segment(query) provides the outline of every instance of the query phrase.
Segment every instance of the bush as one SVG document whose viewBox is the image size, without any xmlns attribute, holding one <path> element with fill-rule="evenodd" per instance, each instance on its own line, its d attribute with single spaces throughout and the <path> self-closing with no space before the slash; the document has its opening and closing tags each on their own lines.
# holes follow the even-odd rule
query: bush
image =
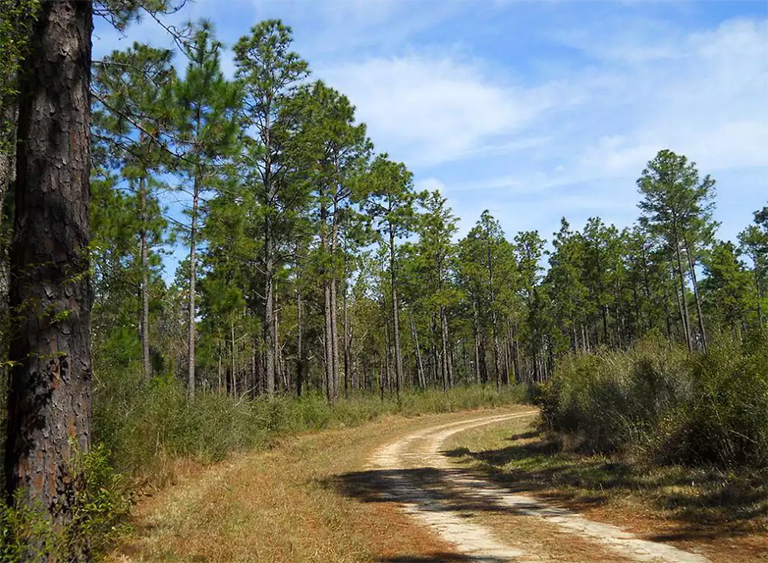
<svg viewBox="0 0 768 563">
<path fill-rule="evenodd" d="M 90 452 L 76 454 L 69 468 L 73 483 L 71 501 L 72 517 L 66 526 L 54 526 L 41 506 L 26 504 L 19 490 L 12 506 L 0 504 L 0 528 L 2 532 L 0 539 L 0 561 L 10 563 L 22 560 L 41 560 L 47 558 L 55 560 L 90 560 L 92 554 L 102 552 L 125 528 L 124 521 L 130 509 L 130 499 L 123 478 L 112 469 L 106 450 L 100 446 Z"/>
<path fill-rule="evenodd" d="M 591 355 L 564 358 L 557 366 L 554 377 L 541 389 L 538 401 L 542 408 L 543 423 L 549 430 L 573 437 L 579 446 L 591 452 L 640 450 L 663 462 L 683 462 L 692 464 L 743 465 L 762 468 L 768 466 L 768 356 L 768 344 L 764 336 L 754 335 L 743 343 L 723 338 L 712 344 L 707 354 L 691 354 L 656 340 L 640 342 L 627 352 L 604 351 Z"/>
</svg>

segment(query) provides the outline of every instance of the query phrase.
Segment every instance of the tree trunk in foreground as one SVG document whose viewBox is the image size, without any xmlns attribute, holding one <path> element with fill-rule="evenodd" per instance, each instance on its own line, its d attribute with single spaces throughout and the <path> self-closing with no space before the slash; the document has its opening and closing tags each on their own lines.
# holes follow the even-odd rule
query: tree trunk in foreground
<svg viewBox="0 0 768 563">
<path fill-rule="evenodd" d="M 92 16 L 91 1 L 51 0 L 43 2 L 31 36 L 30 50 L 21 84 L 17 168 L 15 233 L 11 251 L 12 282 L 10 297 L 15 316 L 9 356 L 13 363 L 8 404 L 8 429 L 5 464 L 8 495 L 20 490 L 22 504 L 38 503 L 58 527 L 70 522 L 73 493 L 79 481 L 70 474 L 70 461 L 77 450 L 88 451 L 90 443 L 91 407 L 91 340 L 90 327 L 91 289 L 88 275 L 90 139 L 90 102 L 89 98 Z M 70 554 L 67 560 L 85 560 L 88 554 Z"/>
</svg>

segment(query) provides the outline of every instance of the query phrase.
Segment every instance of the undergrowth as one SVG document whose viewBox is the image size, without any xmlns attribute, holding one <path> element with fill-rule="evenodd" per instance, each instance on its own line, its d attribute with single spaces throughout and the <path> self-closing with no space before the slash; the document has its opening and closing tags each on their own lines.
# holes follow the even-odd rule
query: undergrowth
<svg viewBox="0 0 768 563">
<path fill-rule="evenodd" d="M 681 463 L 694 466 L 743 467 L 765 470 L 768 466 L 768 342 L 765 334 L 753 334 L 742 342 L 720 336 L 710 345 L 707 353 L 692 353 L 658 340 L 647 340 L 640 342 L 627 351 L 602 351 L 595 354 L 569 357 L 559 362 L 554 376 L 541 390 L 538 398 L 546 428 L 569 439 L 580 450 L 590 452 L 639 452 L 656 463 Z"/>
</svg>

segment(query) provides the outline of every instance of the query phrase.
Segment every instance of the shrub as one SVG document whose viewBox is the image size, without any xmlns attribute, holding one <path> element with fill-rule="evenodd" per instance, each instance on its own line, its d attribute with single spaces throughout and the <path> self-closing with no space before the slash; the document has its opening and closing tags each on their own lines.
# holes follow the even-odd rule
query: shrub
<svg viewBox="0 0 768 563">
<path fill-rule="evenodd" d="M 640 450 L 663 462 L 681 462 L 693 464 L 744 465 L 761 468 L 768 467 L 768 365 L 768 344 L 764 335 L 753 335 L 742 343 L 723 337 L 710 345 L 708 354 L 690 354 L 677 347 L 670 347 L 656 340 L 640 342 L 628 351 L 602 351 L 591 355 L 566 357 L 557 365 L 554 377 L 542 387 L 538 400 L 542 408 L 542 422 L 549 430 L 574 437 L 580 447 L 593 452 L 606 452 L 631 449 Z"/>
</svg>

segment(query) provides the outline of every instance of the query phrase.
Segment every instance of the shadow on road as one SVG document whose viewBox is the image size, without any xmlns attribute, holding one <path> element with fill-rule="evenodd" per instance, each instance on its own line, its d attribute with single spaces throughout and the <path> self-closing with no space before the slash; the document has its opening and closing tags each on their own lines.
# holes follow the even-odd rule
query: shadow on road
<svg viewBox="0 0 768 563">
<path fill-rule="evenodd" d="M 377 563 L 507 563 L 509 560 L 501 560 L 496 558 L 482 557 L 440 552 L 442 553 L 435 553 L 419 556 L 396 556 L 377 559 Z"/>
<path fill-rule="evenodd" d="M 451 485 L 451 479 L 464 477 L 468 474 L 460 469 L 441 469 L 426 467 L 411 469 L 387 469 L 345 473 L 323 483 L 347 496 L 363 502 L 398 502 L 418 505 L 419 509 L 438 512 L 450 510 L 468 518 L 475 512 L 496 512 L 515 513 L 519 510 L 501 504 L 486 492 L 482 496 L 464 488 L 458 489 Z M 519 509 L 534 507 L 521 505 Z"/>
<path fill-rule="evenodd" d="M 723 474 L 713 469 L 695 471 L 679 467 L 652 468 L 626 463 L 617 457 L 593 456 L 563 452 L 561 444 L 534 431 L 511 436 L 507 441 L 512 445 L 497 449 L 474 452 L 464 446 L 442 453 L 462 463 L 480 462 L 485 477 L 511 492 L 522 494 L 534 493 L 539 497 L 577 511 L 604 504 L 612 497 L 640 493 L 680 524 L 676 532 L 649 538 L 659 541 L 703 539 L 754 533 L 754 526 L 750 521 L 768 516 L 768 489 L 765 485 L 768 474 L 724 478 Z"/>
</svg>

